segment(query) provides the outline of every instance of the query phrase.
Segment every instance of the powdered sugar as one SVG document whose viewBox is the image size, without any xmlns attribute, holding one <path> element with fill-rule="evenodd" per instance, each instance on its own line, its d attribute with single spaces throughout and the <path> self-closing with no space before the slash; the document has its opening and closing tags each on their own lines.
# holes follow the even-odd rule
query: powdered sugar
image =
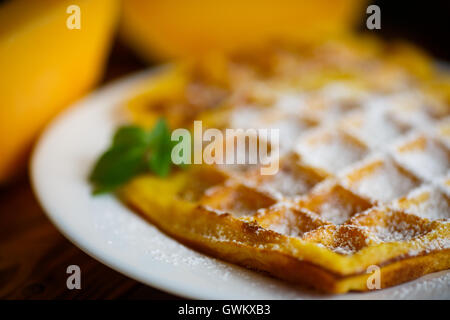
<svg viewBox="0 0 450 320">
<path fill-rule="evenodd" d="M 374 199 L 385 203 L 404 195 L 410 190 L 417 186 L 417 181 L 400 170 L 394 162 L 388 159 L 376 160 L 372 163 L 368 162 L 368 166 L 372 166 L 371 170 L 360 174 L 362 175 L 360 179 L 349 183 L 351 188 L 356 192 L 371 199 Z M 363 172 L 364 167 L 359 169 Z"/>
<path fill-rule="evenodd" d="M 322 129 L 318 129 L 303 137 L 296 148 L 301 155 L 303 160 L 304 161 L 312 166 L 324 169 L 332 173 L 336 173 L 341 169 L 355 162 L 363 157 L 367 153 L 365 147 L 350 140 L 349 138 L 338 132 L 336 133 L 330 130 Z"/>
<path fill-rule="evenodd" d="M 372 108 L 366 111 L 358 111 L 349 115 L 342 120 L 341 125 L 343 129 L 353 135 L 367 144 L 370 148 L 375 149 L 386 146 L 389 142 L 398 137 L 403 133 L 404 129 L 390 117 L 384 108 Z"/>
<path fill-rule="evenodd" d="M 415 136 L 397 145 L 394 149 L 394 157 L 402 164 L 418 176 L 430 181 L 434 178 L 443 175 L 450 167 L 450 152 L 448 151 L 442 146 L 432 139 L 423 135 L 415 135 Z"/>
<path fill-rule="evenodd" d="M 397 208 L 405 210 L 418 216 L 432 220 L 441 219 L 450 219 L 450 197 L 441 192 L 438 188 L 431 185 L 426 185 L 412 191 L 406 198 L 396 201 L 393 205 Z"/>
</svg>

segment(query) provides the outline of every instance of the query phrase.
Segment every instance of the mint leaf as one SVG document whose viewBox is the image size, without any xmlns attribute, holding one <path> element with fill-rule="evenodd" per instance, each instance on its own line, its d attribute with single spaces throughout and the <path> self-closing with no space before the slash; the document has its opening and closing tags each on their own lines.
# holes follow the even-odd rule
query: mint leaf
<svg viewBox="0 0 450 320">
<path fill-rule="evenodd" d="M 126 125 L 128 126 L 123 126 L 118 129 L 115 134 L 113 138 L 113 145 L 140 145 L 144 146 L 148 144 L 149 140 L 149 136 L 143 128 L 136 126 L 130 125 Z"/>
<path fill-rule="evenodd" d="M 172 141 L 170 131 L 166 122 L 163 118 L 159 120 L 151 131 L 147 131 L 140 127 L 132 125 L 123 126 L 117 129 L 112 140 L 112 143 L 108 150 L 98 159 L 89 177 L 89 179 L 94 188 L 93 190 L 94 194 L 109 192 L 113 191 L 140 173 L 151 172 L 163 177 L 169 174 L 172 166 L 171 153 L 176 142 Z"/>
<path fill-rule="evenodd" d="M 149 169 L 158 175 L 163 177 L 169 174 L 172 163 L 171 156 L 171 152 L 174 145 L 175 144 L 171 141 L 170 132 L 165 119 L 160 119 L 150 134 L 150 147 L 151 151 L 149 159 Z"/>
<path fill-rule="evenodd" d="M 145 167 L 145 154 L 146 150 L 145 146 L 136 146 L 121 145 L 117 146 L 114 146 L 105 152 L 98 160 L 89 178 L 94 186 L 94 192 L 95 194 L 113 191 L 115 189 L 128 181 L 134 176 L 144 171 Z"/>
</svg>

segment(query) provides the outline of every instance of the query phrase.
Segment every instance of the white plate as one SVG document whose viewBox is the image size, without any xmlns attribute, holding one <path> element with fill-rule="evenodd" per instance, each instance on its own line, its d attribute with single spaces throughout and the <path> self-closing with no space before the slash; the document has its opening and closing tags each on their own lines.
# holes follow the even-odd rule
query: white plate
<svg viewBox="0 0 450 320">
<path fill-rule="evenodd" d="M 183 297 L 209 299 L 302 299 L 315 298 L 340 299 L 344 298 L 367 299 L 396 299 L 411 298 L 433 299 L 437 298 L 450 299 L 450 272 L 446 271 L 430 275 L 408 283 L 388 289 L 366 293 L 355 293 L 334 296 L 330 295 L 326 296 L 311 292 L 262 275 L 209 257 L 185 247 L 164 234 L 120 203 L 112 195 L 92 197 L 86 178 L 92 165 L 99 155 L 108 145 L 115 128 L 124 120 L 121 104 L 136 84 L 151 74 L 147 71 L 122 80 L 103 88 L 74 105 L 53 122 L 42 136 L 35 150 L 31 165 L 31 173 L 34 190 L 48 216 L 64 235 L 76 245 L 93 257 L 112 268 L 132 278 L 154 287 Z"/>
</svg>

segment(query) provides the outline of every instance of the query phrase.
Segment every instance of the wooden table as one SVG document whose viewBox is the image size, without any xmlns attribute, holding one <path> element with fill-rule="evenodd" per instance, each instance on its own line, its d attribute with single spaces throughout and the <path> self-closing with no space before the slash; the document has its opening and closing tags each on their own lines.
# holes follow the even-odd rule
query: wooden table
<svg viewBox="0 0 450 320">
<path fill-rule="evenodd" d="M 83 252 L 63 237 L 47 218 L 34 195 L 27 176 L 0 190 L 0 299 L 112 299 L 116 298 L 131 299 L 176 299 L 176 297 L 144 285 L 128 278 L 103 265 Z M 145 66 L 140 62 L 123 46 L 116 44 L 111 55 L 105 76 L 106 82 Z M 78 265 L 82 273 L 81 290 L 67 290 L 66 282 L 68 275 L 65 271 L 69 265 Z"/>
<path fill-rule="evenodd" d="M 24 178 L 6 189 L 0 191 L 0 299 L 112 299 L 116 298 L 131 299 L 174 299 L 175 297 L 137 282 L 126 277 L 105 266 L 87 255 L 63 237 L 47 218 L 38 203 L 31 189 L 28 179 Z M 68 290 L 66 284 L 67 277 L 66 270 L 68 266 L 74 264 L 80 266 L 82 274 L 81 290 Z"/>
</svg>

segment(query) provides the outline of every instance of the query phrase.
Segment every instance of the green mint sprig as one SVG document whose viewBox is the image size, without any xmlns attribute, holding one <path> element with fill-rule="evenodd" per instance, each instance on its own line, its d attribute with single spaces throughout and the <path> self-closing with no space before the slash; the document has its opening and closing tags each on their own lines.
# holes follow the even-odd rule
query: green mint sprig
<svg viewBox="0 0 450 320">
<path fill-rule="evenodd" d="M 112 192 L 135 176 L 142 173 L 148 172 L 152 172 L 161 177 L 167 176 L 170 172 L 172 164 L 171 157 L 171 151 L 176 142 L 171 141 L 171 135 L 165 119 L 161 118 L 152 129 L 148 131 L 140 127 L 132 125 L 128 125 L 118 128 L 113 138 L 111 146 L 103 153 L 97 161 L 90 174 L 89 179 L 93 187 L 93 194 L 99 194 Z"/>
</svg>

